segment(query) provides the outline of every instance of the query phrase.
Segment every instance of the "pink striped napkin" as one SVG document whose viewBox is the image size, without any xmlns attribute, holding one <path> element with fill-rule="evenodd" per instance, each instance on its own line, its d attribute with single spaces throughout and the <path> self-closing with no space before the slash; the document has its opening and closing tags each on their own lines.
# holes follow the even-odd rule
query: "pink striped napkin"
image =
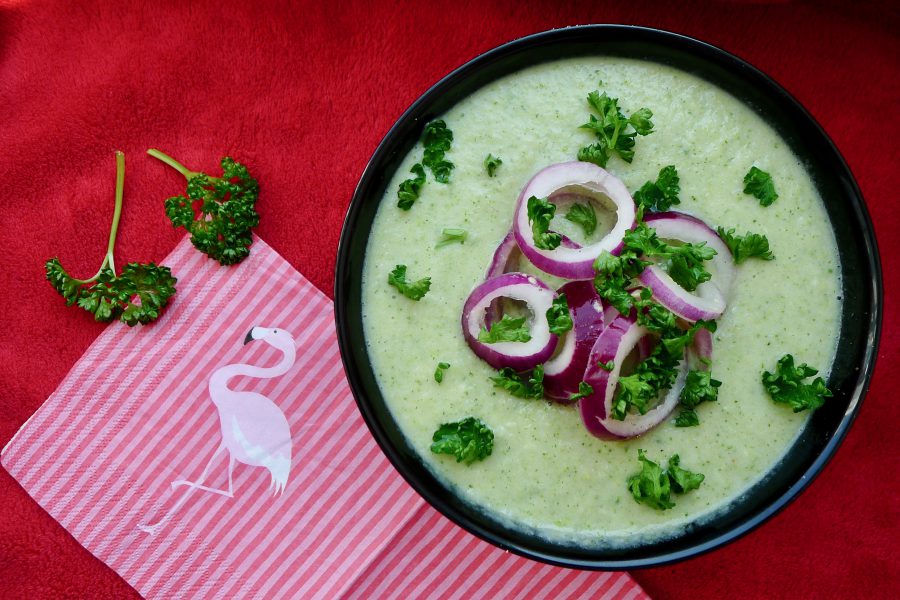
<svg viewBox="0 0 900 600">
<path fill-rule="evenodd" d="M 263 598 L 499 598 L 568 597 L 645 598 L 639 586 L 626 573 L 597 573 L 554 568 L 500 551 L 454 525 L 419 498 L 383 457 L 358 413 L 344 377 L 337 347 L 331 302 L 259 238 L 248 260 L 226 269 L 203 257 L 184 239 L 165 261 L 179 279 L 176 299 L 157 324 L 132 328 L 116 323 L 102 333 L 51 396 L 2 451 L 2 464 L 29 494 L 89 550 L 146 597 Z"/>
</svg>

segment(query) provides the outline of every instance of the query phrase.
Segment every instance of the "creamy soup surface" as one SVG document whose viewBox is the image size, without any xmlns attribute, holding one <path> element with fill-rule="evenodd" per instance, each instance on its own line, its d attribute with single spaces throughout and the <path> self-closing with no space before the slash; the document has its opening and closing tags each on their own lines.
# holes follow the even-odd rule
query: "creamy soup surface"
<svg viewBox="0 0 900 600">
<path fill-rule="evenodd" d="M 817 368 L 826 378 L 834 356 L 840 321 L 840 275 L 835 242 L 824 207 L 803 165 L 771 127 L 735 98 L 707 82 L 679 70 L 648 62 L 598 57 L 558 61 L 523 70 L 480 89 L 442 116 L 455 137 L 447 158 L 456 164 L 448 185 L 435 182 L 430 172 L 416 204 L 407 212 L 396 207 L 398 186 L 422 157 L 421 143 L 406 157 L 388 187 L 374 223 L 366 255 L 363 279 L 363 319 L 369 355 L 381 390 L 397 424 L 431 470 L 466 499 L 519 528 L 556 540 L 588 546 L 630 545 L 675 534 L 688 523 L 714 514 L 771 471 L 809 419 L 768 398 L 759 379 L 785 352 Z M 681 179 L 681 204 L 673 208 L 696 215 L 711 225 L 765 234 L 776 257 L 774 261 L 749 260 L 739 265 L 730 301 L 714 336 L 713 376 L 722 381 L 718 401 L 699 406 L 700 426 L 676 428 L 673 416 L 643 436 L 627 441 L 603 441 L 586 432 L 576 408 L 538 400 L 522 400 L 492 385 L 493 369 L 474 355 L 463 338 L 459 317 L 466 297 L 482 281 L 495 248 L 509 230 L 516 200 L 525 183 L 539 170 L 554 163 L 574 160 L 580 148 L 596 140 L 591 132 L 577 127 L 588 120 L 587 94 L 596 88 L 616 98 L 626 116 L 641 106 L 653 110 L 654 133 L 638 139 L 631 165 L 614 156 L 606 167 L 634 191 L 668 165 L 675 165 Z M 678 453 L 683 467 L 706 475 L 700 489 L 673 497 L 676 507 L 662 512 L 634 502 L 625 483 L 639 469 L 638 448 L 659 464 Z M 429 450 L 433 432 L 441 424 L 470 416 L 480 417 L 495 433 L 493 455 L 469 466 Z M 405 298 L 387 284 L 388 273 L 398 264 L 407 264 L 410 279 L 431 276 L 432 288 L 419 303 Z M 771 174 L 780 198 L 768 208 L 742 192 L 744 176 L 753 164 Z M 469 233 L 465 243 L 436 247 L 442 228 L 463 228 Z M 553 228 L 583 242 L 583 235 L 558 212 Z M 495 177 L 488 177 L 483 162 L 488 152 L 503 159 Z M 438 362 L 451 363 L 440 385 L 432 378 Z M 555 287 L 561 282 L 533 268 L 524 268 Z"/>
</svg>

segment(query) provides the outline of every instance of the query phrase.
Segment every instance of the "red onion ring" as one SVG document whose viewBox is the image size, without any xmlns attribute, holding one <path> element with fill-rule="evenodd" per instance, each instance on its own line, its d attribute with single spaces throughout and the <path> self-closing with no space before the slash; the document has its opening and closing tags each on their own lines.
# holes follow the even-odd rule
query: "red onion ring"
<svg viewBox="0 0 900 600">
<path fill-rule="evenodd" d="M 607 326 L 597 339 L 589 357 L 583 380 L 593 387 L 593 393 L 577 402 L 584 425 L 593 436 L 606 439 L 629 438 L 643 434 L 666 419 L 676 406 L 687 375 L 687 360 L 681 360 L 675 384 L 666 392 L 662 401 L 643 415 L 630 413 L 621 421 L 611 417 L 613 403 L 622 364 L 626 358 L 642 340 L 650 334 L 647 329 L 637 324 L 633 317 L 620 316 Z M 612 360 L 614 365 L 612 371 L 607 371 L 598 365 Z"/>
<path fill-rule="evenodd" d="M 519 196 L 513 222 L 513 231 L 517 242 L 524 255 L 538 268 L 550 274 L 569 279 L 581 280 L 592 279 L 594 274 L 593 265 L 596 258 L 604 251 L 620 253 L 624 233 L 634 226 L 635 205 L 626 187 L 619 179 L 592 163 L 574 161 L 549 166 L 536 174 L 526 185 Z M 549 198 L 554 194 L 577 193 L 581 196 L 595 199 L 606 197 L 616 206 L 617 220 L 612 230 L 597 243 L 578 248 L 569 248 L 562 245 L 553 250 L 544 250 L 535 246 L 531 225 L 528 220 L 527 201 L 530 197 Z"/>
<path fill-rule="evenodd" d="M 736 275 L 735 265 L 731 251 L 715 230 L 711 228 L 703 221 L 693 216 L 686 214 L 672 211 L 647 215 L 643 220 L 647 225 L 655 229 L 658 237 L 664 240 L 674 240 L 697 244 L 703 242 L 715 250 L 716 254 L 710 261 L 716 271 L 712 281 L 724 295 L 728 296 Z"/>
<path fill-rule="evenodd" d="M 604 306 L 592 283 L 587 281 L 572 281 L 559 288 L 558 293 L 565 294 L 573 319 L 573 329 L 565 333 L 561 342 L 561 347 L 555 356 L 544 364 L 544 392 L 547 397 L 566 403 L 572 395 L 578 393 L 591 350 L 604 327 Z"/>
<path fill-rule="evenodd" d="M 495 251 L 485 277 L 486 280 L 511 271 L 516 271 L 519 266 L 521 254 L 511 229 L 506 236 L 500 243 Z M 502 316 L 502 308 L 501 299 L 493 301 L 486 313 L 485 321 L 486 327 L 491 327 L 494 322 L 500 320 Z M 580 248 L 578 244 L 563 234 L 561 244 L 570 248 Z"/>
<path fill-rule="evenodd" d="M 513 232 L 510 230 L 498 246 L 495 251 L 485 277 L 486 280 L 493 278 L 517 268 L 519 255 L 518 248 Z"/>
<path fill-rule="evenodd" d="M 550 332 L 546 314 L 557 294 L 543 282 L 533 276 L 522 273 L 507 273 L 487 280 L 474 289 L 465 303 L 461 321 L 464 337 L 474 352 L 494 368 L 510 367 L 518 371 L 529 370 L 552 357 L 559 337 Z M 488 344 L 478 340 L 478 335 L 485 320 L 485 312 L 493 301 L 505 297 L 526 302 L 533 315 L 531 330 L 531 340 L 527 342 L 500 342 Z"/>
<path fill-rule="evenodd" d="M 655 265 L 650 265 L 643 270 L 639 277 L 642 284 L 651 290 L 656 301 L 679 317 L 691 322 L 699 320 L 712 320 L 718 317 L 724 312 L 726 305 L 724 297 L 717 286 L 709 281 L 700 284 L 695 293 L 689 292 L 676 283 L 663 269 Z"/>
</svg>

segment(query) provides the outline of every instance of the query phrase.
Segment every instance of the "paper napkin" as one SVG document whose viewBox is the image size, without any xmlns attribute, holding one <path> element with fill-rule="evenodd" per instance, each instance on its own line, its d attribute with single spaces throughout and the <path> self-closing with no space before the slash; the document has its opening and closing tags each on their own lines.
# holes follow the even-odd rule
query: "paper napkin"
<svg viewBox="0 0 900 600">
<path fill-rule="evenodd" d="M 626 573 L 599 573 L 556 568 L 508 554 L 468 534 L 427 505 L 388 464 L 361 419 L 345 379 L 339 355 L 331 302 L 258 237 L 249 258 L 236 267 L 222 267 L 193 249 L 185 238 L 164 261 L 178 279 L 175 301 L 155 324 L 131 328 L 116 322 L 103 331 L 54 392 L 2 451 L 2 464 L 33 498 L 84 546 L 147 598 L 636 598 L 646 596 Z"/>
</svg>

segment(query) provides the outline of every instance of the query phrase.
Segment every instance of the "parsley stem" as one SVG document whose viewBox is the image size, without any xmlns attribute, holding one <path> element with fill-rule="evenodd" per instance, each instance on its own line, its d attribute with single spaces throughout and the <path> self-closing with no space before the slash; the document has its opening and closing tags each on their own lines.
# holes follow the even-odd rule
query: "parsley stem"
<svg viewBox="0 0 900 600">
<path fill-rule="evenodd" d="M 183 165 L 173 158 L 164 153 L 159 150 L 151 148 L 147 150 L 147 153 L 175 169 L 181 173 L 188 181 L 200 174 L 189 170 Z"/>
<path fill-rule="evenodd" d="M 608 142 L 608 147 L 611 149 L 615 149 L 617 141 L 618 136 L 620 131 L 620 121 L 616 120 L 613 134 L 612 138 Z"/>
<path fill-rule="evenodd" d="M 108 244 L 105 263 L 108 261 L 108 265 L 111 270 L 115 272 L 113 253 L 122 210 L 124 190 L 125 160 L 124 153 L 120 151 L 116 151 L 116 175 L 115 202 L 113 218 Z"/>
<path fill-rule="evenodd" d="M 108 242 L 107 250 L 100 268 L 94 276 L 88 279 L 82 280 L 73 278 L 74 281 L 82 285 L 96 281 L 107 266 L 115 274 L 115 268 L 113 254 L 114 247 L 121 215 L 121 211 L 123 202 L 124 184 L 124 172 L 125 168 L 124 155 L 121 151 L 115 151 L 116 165 L 116 179 L 114 212 Z"/>
</svg>

